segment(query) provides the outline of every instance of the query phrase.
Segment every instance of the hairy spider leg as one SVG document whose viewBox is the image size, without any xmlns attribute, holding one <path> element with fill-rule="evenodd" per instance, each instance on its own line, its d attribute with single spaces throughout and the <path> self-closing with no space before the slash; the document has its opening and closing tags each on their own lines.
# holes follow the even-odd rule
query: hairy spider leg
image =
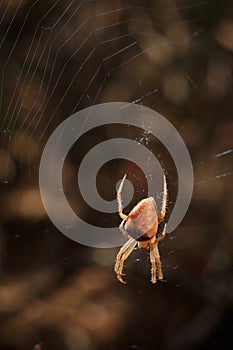
<svg viewBox="0 0 233 350">
<path fill-rule="evenodd" d="M 160 236 L 155 240 L 150 243 L 150 252 L 151 270 L 151 281 L 152 283 L 156 283 L 156 272 L 158 269 L 158 279 L 161 280 L 163 279 L 163 275 L 162 270 L 160 256 L 158 248 L 158 243 L 163 239 L 164 239 L 166 231 L 166 225 L 165 223 L 164 228 Z"/>
<path fill-rule="evenodd" d="M 166 177 L 164 174 L 164 183 L 163 194 L 162 207 L 160 215 L 158 219 L 158 223 L 160 223 L 164 220 L 166 213 L 167 197 L 167 184 Z"/>
<path fill-rule="evenodd" d="M 139 243 L 132 238 L 130 238 L 122 247 L 117 255 L 115 267 L 115 269 L 114 269 L 117 275 L 117 279 L 124 284 L 128 283 L 122 279 L 122 276 L 125 274 L 122 274 L 123 269 L 125 260 L 127 259 L 132 252 L 137 243 Z"/>
<path fill-rule="evenodd" d="M 127 233 L 124 228 L 125 220 L 123 220 L 120 225 L 119 228 L 121 232 L 126 238 L 130 238 L 130 237 Z"/>
<path fill-rule="evenodd" d="M 127 218 L 127 217 L 128 216 L 123 213 L 122 202 L 121 194 L 125 179 L 126 179 L 126 173 L 121 181 L 120 185 L 118 189 L 117 193 L 118 209 L 119 215 L 124 221 Z"/>
<path fill-rule="evenodd" d="M 167 222 L 164 226 L 162 233 L 160 235 L 156 240 L 157 243 L 164 239 L 166 234 L 166 232 Z"/>
</svg>

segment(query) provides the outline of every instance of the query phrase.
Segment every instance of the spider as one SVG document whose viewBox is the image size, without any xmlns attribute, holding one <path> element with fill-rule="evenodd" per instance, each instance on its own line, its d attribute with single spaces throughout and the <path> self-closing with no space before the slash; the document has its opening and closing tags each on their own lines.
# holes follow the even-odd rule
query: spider
<svg viewBox="0 0 233 350">
<path fill-rule="evenodd" d="M 126 179 L 126 173 L 121 181 L 121 182 L 117 192 L 118 210 L 119 215 L 123 221 L 121 223 L 119 227 L 120 231 L 130 239 L 123 245 L 117 255 L 114 269 L 118 280 L 125 285 L 127 283 L 122 277 L 126 275 L 122 273 L 125 261 L 133 251 L 136 245 L 140 248 L 144 248 L 149 249 L 150 253 L 151 271 L 151 282 L 156 284 L 156 270 L 158 270 L 158 279 L 163 280 L 163 275 L 161 267 L 160 254 L 159 256 L 158 243 L 165 237 L 166 227 L 166 223 L 164 226 L 161 234 L 157 238 L 158 225 L 163 222 L 166 214 L 167 190 L 166 178 L 164 174 L 164 182 L 162 208 L 159 217 L 156 203 L 153 197 L 149 197 L 141 200 L 131 211 L 128 216 L 123 213 L 121 194 L 125 179 Z"/>
</svg>

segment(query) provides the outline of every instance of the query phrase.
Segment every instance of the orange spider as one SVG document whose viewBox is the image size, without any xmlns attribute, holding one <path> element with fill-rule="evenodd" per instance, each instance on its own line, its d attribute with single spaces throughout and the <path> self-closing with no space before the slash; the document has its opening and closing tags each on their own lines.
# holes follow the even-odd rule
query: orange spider
<svg viewBox="0 0 233 350">
<path fill-rule="evenodd" d="M 156 270 L 158 270 L 158 279 L 163 280 L 160 257 L 158 248 L 158 244 L 165 236 L 166 228 L 166 224 L 165 224 L 162 232 L 159 237 L 155 237 L 158 231 L 158 225 L 164 220 L 166 212 L 167 192 L 167 187 L 166 178 L 164 174 L 164 183 L 162 207 L 161 212 L 159 217 L 156 203 L 153 197 L 149 197 L 141 200 L 131 211 L 128 216 L 123 213 L 122 206 L 121 194 L 124 182 L 126 178 L 126 173 L 121 182 L 117 192 L 118 208 L 119 215 L 123 220 L 120 225 L 119 228 L 123 234 L 130 238 L 121 248 L 117 256 L 115 266 L 115 271 L 118 280 L 122 283 L 126 284 L 122 277 L 122 276 L 126 275 L 122 273 L 125 261 L 133 251 L 136 245 L 140 248 L 145 248 L 150 250 L 151 272 L 151 282 L 156 284 Z"/>
</svg>

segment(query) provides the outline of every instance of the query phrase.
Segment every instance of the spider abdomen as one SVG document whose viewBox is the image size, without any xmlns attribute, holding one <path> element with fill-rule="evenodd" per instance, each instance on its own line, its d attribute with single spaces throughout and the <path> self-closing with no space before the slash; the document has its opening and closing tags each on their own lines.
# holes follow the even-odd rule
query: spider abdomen
<svg viewBox="0 0 233 350">
<path fill-rule="evenodd" d="M 138 241 L 144 241 L 149 240 L 154 237 L 158 229 L 158 221 L 157 206 L 153 197 L 149 197 L 140 201 L 129 214 L 124 224 L 124 228 L 128 235 Z"/>
</svg>

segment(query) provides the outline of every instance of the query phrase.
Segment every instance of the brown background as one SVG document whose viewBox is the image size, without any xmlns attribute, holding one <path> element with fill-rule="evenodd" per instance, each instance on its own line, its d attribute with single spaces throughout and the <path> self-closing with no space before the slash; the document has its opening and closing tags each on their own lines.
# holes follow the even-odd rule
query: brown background
<svg viewBox="0 0 233 350">
<path fill-rule="evenodd" d="M 230 1 L 95 1 L 56 1 L 2 0 L 0 6 L 1 19 L 0 34 L 1 107 L 0 172 L 1 237 L 0 242 L 0 349 L 112 349 L 164 349 L 225 349 L 232 338 L 232 297 L 233 293 L 232 258 L 232 152 L 233 145 L 232 96 L 233 7 Z M 95 249 L 79 245 L 67 238 L 54 227 L 47 217 L 41 202 L 38 183 L 38 171 L 40 158 L 44 145 L 54 129 L 72 113 L 94 104 L 115 101 L 135 102 L 150 107 L 165 116 L 177 129 L 185 141 L 193 161 L 195 181 L 192 203 L 183 221 L 176 230 L 167 236 L 160 246 L 165 281 L 152 286 L 149 281 L 149 260 L 146 251 L 134 251 L 126 265 L 128 285 L 124 286 L 117 282 L 112 269 L 117 249 Z M 76 192 L 77 165 L 80 160 L 80 152 L 105 139 L 109 139 L 122 130 L 100 128 L 94 131 L 73 148 L 65 164 L 63 183 L 72 207 L 88 220 L 104 222 L 104 217 L 96 216 L 83 206 Z M 132 164 L 117 159 L 102 169 L 97 178 L 100 193 L 111 201 L 115 195 L 115 185 L 125 172 L 137 173 L 140 180 L 135 184 L 135 197 L 128 210 L 140 199 L 142 189 L 146 186 L 142 172 Z M 178 185 L 174 166 L 161 145 L 154 139 L 149 139 L 149 147 L 159 156 L 168 177 L 169 200 L 168 215 L 174 204 Z M 143 133 L 128 129 L 129 137 L 145 143 Z M 121 222 L 116 214 L 105 222 L 106 226 L 116 225 Z M 56 209 L 63 209 L 55 202 Z"/>
</svg>

